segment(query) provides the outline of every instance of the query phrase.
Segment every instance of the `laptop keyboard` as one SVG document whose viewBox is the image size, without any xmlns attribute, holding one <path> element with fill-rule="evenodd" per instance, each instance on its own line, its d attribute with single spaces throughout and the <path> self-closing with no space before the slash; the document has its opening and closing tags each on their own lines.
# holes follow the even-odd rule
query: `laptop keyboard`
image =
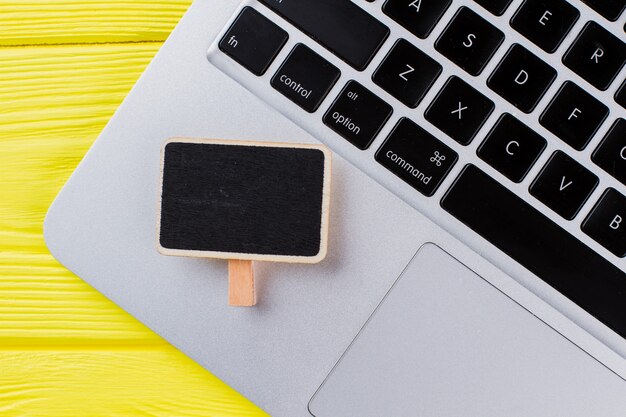
<svg viewBox="0 0 626 417">
<path fill-rule="evenodd" d="M 418 0 L 246 0 L 209 53 L 209 60 L 444 228 L 484 254 L 480 242 L 468 236 L 462 226 L 472 230 L 626 339 L 626 33 L 623 20 L 626 0 L 492 0 L 427 2 Z"/>
</svg>

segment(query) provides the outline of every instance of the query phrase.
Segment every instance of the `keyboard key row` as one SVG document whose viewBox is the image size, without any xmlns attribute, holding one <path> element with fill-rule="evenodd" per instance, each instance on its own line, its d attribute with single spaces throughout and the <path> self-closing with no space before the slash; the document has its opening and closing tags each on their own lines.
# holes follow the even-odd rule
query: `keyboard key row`
<svg viewBox="0 0 626 417">
<path fill-rule="evenodd" d="M 443 198 L 441 204 L 446 211 L 550 285 L 622 336 L 626 338 L 626 304 L 623 299 L 626 289 L 626 274 L 559 226 L 528 203 L 493 179 L 474 165 L 467 165 Z M 607 211 L 589 217 L 597 220 L 600 235 L 616 233 L 606 238 L 623 246 L 625 242 L 626 223 L 618 222 L 625 214 L 626 207 L 622 204 L 608 207 Z M 619 219 L 612 225 L 618 229 L 611 229 L 611 224 L 616 215 Z M 588 225 L 588 232 L 594 226 Z"/>
<path fill-rule="evenodd" d="M 458 159 L 455 152 L 409 119 L 402 118 L 376 154 L 377 161 L 425 195 L 432 196 Z M 317 110 L 341 76 L 340 70 L 304 44 L 296 44 L 271 80 L 272 87 L 311 114 Z M 513 182 L 521 183 L 546 148 L 546 140 L 510 114 L 504 113 L 477 149 L 478 156 Z M 425 119 L 462 145 L 470 143 L 495 109 L 494 103 L 459 77 L 451 76 L 425 112 Z M 394 108 L 356 81 L 349 81 L 324 115 L 323 123 L 360 149 L 367 149 L 392 115 Z M 575 149 L 583 150 L 609 114 L 608 108 L 573 82 L 566 81 L 540 117 L 540 124 Z M 442 66 L 403 38 L 395 43 L 372 77 L 376 84 L 409 107 L 415 108 L 442 72 Z M 554 153 L 530 187 L 529 192 L 568 221 L 574 219 L 600 181 L 596 176 L 564 153 L 559 151 Z M 288 34 L 251 7 L 245 7 L 220 42 L 220 49 L 256 75 L 263 75 L 288 40 Z M 488 86 L 525 112 L 531 112 L 555 78 L 554 70 L 522 46 L 514 44 L 488 80 Z M 437 42 L 437 47 L 470 72 L 479 70 L 455 57 L 455 50 L 450 44 L 470 49 L 477 38 L 502 33 L 466 7 L 461 7 Z M 622 182 L 626 182 L 626 121 L 620 119 L 611 129 L 592 156 L 594 162 Z M 492 55 L 502 39 L 484 43 Z M 472 44 L 463 45 L 462 39 Z"/>
</svg>

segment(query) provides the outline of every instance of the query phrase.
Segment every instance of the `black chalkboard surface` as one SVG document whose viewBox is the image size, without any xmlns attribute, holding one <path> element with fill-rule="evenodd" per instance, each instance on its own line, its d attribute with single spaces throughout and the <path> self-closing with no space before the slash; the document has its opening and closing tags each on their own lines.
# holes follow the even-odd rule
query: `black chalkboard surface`
<svg viewBox="0 0 626 417">
<path fill-rule="evenodd" d="M 324 258 L 327 246 L 330 175 L 330 152 L 324 146 L 214 140 L 184 139 L 173 138 L 164 145 L 162 159 L 162 190 L 158 228 L 158 246 L 161 253 L 168 255 L 288 262 L 314 263 Z"/>
</svg>

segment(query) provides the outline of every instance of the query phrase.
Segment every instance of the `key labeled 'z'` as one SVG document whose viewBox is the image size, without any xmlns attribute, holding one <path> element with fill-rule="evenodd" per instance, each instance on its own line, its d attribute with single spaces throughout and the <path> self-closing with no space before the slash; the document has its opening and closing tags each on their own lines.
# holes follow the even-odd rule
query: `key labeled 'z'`
<svg viewBox="0 0 626 417">
<path fill-rule="evenodd" d="M 411 66 L 407 64 L 406 63 L 406 68 L 407 66 L 408 70 L 399 74 L 400 78 L 401 78 L 405 81 L 409 81 L 408 80 L 405 76 L 415 71 L 415 69 Z"/>
<path fill-rule="evenodd" d="M 564 190 L 568 187 L 574 182 L 570 181 L 567 183 L 565 183 L 565 176 L 563 176 L 561 182 L 559 191 L 563 191 Z"/>
</svg>

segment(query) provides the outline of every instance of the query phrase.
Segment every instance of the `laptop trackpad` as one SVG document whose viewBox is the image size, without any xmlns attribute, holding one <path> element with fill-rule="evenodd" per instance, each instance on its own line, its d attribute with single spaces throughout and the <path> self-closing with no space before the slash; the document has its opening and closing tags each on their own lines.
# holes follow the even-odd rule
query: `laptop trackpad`
<svg viewBox="0 0 626 417">
<path fill-rule="evenodd" d="M 308 406 L 315 417 L 448 416 L 510 417 L 515 416 L 623 416 L 626 409 L 626 382 L 435 245 L 427 244 L 419 251 L 315 395 Z"/>
</svg>

